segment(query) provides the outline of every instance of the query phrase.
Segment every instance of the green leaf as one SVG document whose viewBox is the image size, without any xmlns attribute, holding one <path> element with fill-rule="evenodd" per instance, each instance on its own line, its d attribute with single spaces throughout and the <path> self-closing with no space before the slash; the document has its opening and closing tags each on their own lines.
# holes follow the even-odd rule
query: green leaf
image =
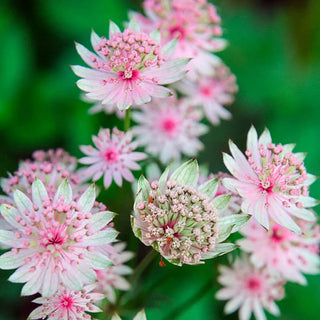
<svg viewBox="0 0 320 320">
<path fill-rule="evenodd" d="M 205 194 L 211 198 L 212 196 L 213 198 L 218 189 L 218 178 L 214 178 L 210 180 L 201 185 L 198 189 L 201 192 Z"/>
<path fill-rule="evenodd" d="M 221 210 L 225 209 L 230 201 L 231 195 L 224 194 L 219 196 L 218 196 L 214 198 L 211 202 L 211 203 L 216 209 Z"/>
<path fill-rule="evenodd" d="M 199 177 L 199 169 L 198 165 L 197 160 L 189 160 L 176 169 L 173 173 L 170 178 L 170 181 L 174 181 L 182 183 L 184 185 L 189 185 L 195 187 L 198 181 Z"/>
</svg>

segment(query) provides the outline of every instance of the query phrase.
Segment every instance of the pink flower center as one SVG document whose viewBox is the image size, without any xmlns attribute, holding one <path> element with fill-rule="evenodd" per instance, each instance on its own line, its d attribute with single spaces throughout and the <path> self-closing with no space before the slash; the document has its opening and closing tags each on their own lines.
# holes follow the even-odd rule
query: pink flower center
<svg viewBox="0 0 320 320">
<path fill-rule="evenodd" d="M 265 190 L 268 194 L 272 193 L 274 184 L 271 180 L 270 177 L 265 179 L 264 179 L 260 181 L 260 187 L 264 192 Z"/>
<path fill-rule="evenodd" d="M 118 73 L 120 77 L 124 80 L 129 81 L 133 81 L 138 79 L 139 75 L 139 71 L 137 69 L 131 70 L 133 69 L 127 69 L 124 71 L 119 71 Z"/>
<path fill-rule="evenodd" d="M 68 296 L 65 296 L 61 299 L 60 303 L 62 308 L 67 309 L 71 309 L 73 305 L 74 302 L 72 298 Z"/>
<path fill-rule="evenodd" d="M 200 86 L 200 91 L 203 96 L 207 97 L 211 97 L 213 92 L 212 90 L 213 89 L 207 86 L 202 86 L 201 88 Z"/>
<path fill-rule="evenodd" d="M 166 117 L 164 118 L 163 118 L 161 123 L 161 127 L 160 129 L 168 135 L 170 136 L 176 132 L 178 128 L 178 121 L 172 117 Z"/>
<path fill-rule="evenodd" d="M 271 232 L 272 232 L 270 237 L 273 243 L 279 244 L 284 242 L 286 241 L 290 241 L 290 239 L 292 235 L 290 231 L 284 228 L 279 225 L 274 225 L 272 228 Z"/>
<path fill-rule="evenodd" d="M 252 276 L 252 277 L 248 279 L 246 283 L 246 287 L 249 291 L 253 293 L 257 293 L 257 292 L 261 291 L 262 287 L 261 279 L 255 276 Z"/>
<path fill-rule="evenodd" d="M 116 148 L 112 148 L 108 149 L 104 154 L 104 157 L 107 162 L 109 163 L 113 163 L 117 161 L 118 159 L 118 152 Z"/>
<path fill-rule="evenodd" d="M 168 31 L 169 31 L 170 37 L 170 39 L 178 38 L 179 39 L 184 39 L 186 35 L 185 29 L 181 26 L 179 25 L 175 25 L 177 26 L 170 27 Z"/>
</svg>

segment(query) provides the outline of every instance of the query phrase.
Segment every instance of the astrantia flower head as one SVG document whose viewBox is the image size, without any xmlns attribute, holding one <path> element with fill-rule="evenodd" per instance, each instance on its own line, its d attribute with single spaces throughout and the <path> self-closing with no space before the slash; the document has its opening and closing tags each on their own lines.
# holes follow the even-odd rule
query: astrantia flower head
<svg viewBox="0 0 320 320">
<path fill-rule="evenodd" d="M 224 310 L 227 315 L 239 309 L 239 320 L 250 320 L 252 312 L 257 320 L 265 320 L 266 318 L 263 309 L 265 309 L 272 314 L 276 316 L 280 315 L 279 307 L 273 302 L 281 299 L 284 297 L 283 280 L 269 272 L 267 268 L 257 268 L 249 262 L 248 257 L 244 256 L 241 259 L 237 258 L 231 268 L 224 266 L 220 266 L 220 275 L 218 278 L 218 282 L 225 287 L 217 292 L 216 297 L 221 300 L 230 300 L 226 305 Z"/>
<path fill-rule="evenodd" d="M 174 53 L 174 57 L 182 57 L 193 58 L 190 62 L 188 66 L 191 71 L 188 75 L 193 75 L 196 70 L 200 75 L 209 74 L 213 71 L 212 67 L 217 58 L 210 52 L 215 52 L 223 50 L 226 46 L 226 41 L 222 38 L 221 17 L 217 14 L 216 7 L 205 0 L 175 0 L 171 1 L 165 0 L 148 0 L 144 2 L 144 10 L 147 17 L 135 13 L 131 15 L 137 20 L 143 31 L 159 29 L 161 33 L 161 39 L 164 44 L 173 39 L 177 39 L 177 47 Z"/>
<path fill-rule="evenodd" d="M 253 217 L 240 231 L 246 237 L 238 241 L 238 243 L 244 251 L 251 253 L 250 259 L 252 263 L 258 267 L 266 266 L 278 273 L 285 279 L 303 284 L 307 283 L 305 278 L 301 273 L 316 274 L 320 272 L 320 259 L 317 253 L 314 253 L 308 249 L 308 245 L 312 244 L 316 246 L 319 242 L 319 237 L 310 237 L 310 235 L 299 235 L 290 231 L 278 224 L 273 223 L 268 231 L 263 228 Z"/>
<path fill-rule="evenodd" d="M 104 104 L 115 104 L 121 110 L 126 109 L 133 105 L 140 105 L 150 101 L 152 97 L 166 97 L 170 95 L 170 90 L 162 86 L 176 81 L 182 78 L 186 72 L 184 68 L 190 59 L 179 59 L 167 60 L 166 50 L 161 49 L 156 39 L 152 38 L 148 34 L 139 31 L 137 24 L 132 20 L 129 24 L 128 28 L 121 32 L 119 28 L 112 22 L 110 22 L 109 33 L 109 39 L 101 38 L 92 31 L 91 42 L 95 52 L 94 54 L 80 44 L 76 44 L 77 51 L 82 58 L 92 69 L 86 68 L 79 66 L 73 66 L 73 70 L 77 76 L 84 78 L 77 82 L 79 88 L 86 92 L 88 97 L 93 100 L 100 101 Z M 168 50 L 172 46 L 168 44 Z"/>
<path fill-rule="evenodd" d="M 51 198 L 56 193 L 57 188 L 64 179 L 68 178 L 70 184 L 73 186 L 81 182 L 81 175 L 76 170 L 77 159 L 71 156 L 62 149 L 50 150 L 46 151 L 40 150 L 34 152 L 32 156 L 32 160 L 28 159 L 20 162 L 18 170 L 7 179 L 1 179 L 1 189 L 12 198 L 13 189 L 18 189 L 31 197 L 32 192 L 31 188 L 32 184 L 36 178 L 41 180 L 45 185 L 48 193 Z M 10 202 L 8 198 L 8 203 L 13 203 L 13 198 Z"/>
<path fill-rule="evenodd" d="M 133 119 L 139 124 L 132 129 L 134 135 L 137 137 L 137 142 L 141 145 L 146 147 L 146 151 L 160 158 L 161 162 L 167 163 L 171 160 L 180 160 L 182 153 L 190 157 L 195 156 L 203 148 L 203 144 L 198 139 L 199 136 L 205 134 L 208 130 L 207 126 L 199 122 L 201 119 L 201 113 L 188 105 L 182 99 L 178 100 L 175 96 L 165 99 L 157 99 L 142 107 L 141 111 L 137 111 L 132 114 Z"/>
<path fill-rule="evenodd" d="M 122 186 L 122 179 L 132 182 L 134 179 L 133 175 L 130 170 L 139 170 L 140 168 L 136 161 L 145 159 L 146 155 L 141 152 L 132 152 L 137 148 L 137 143 L 132 141 L 132 133 L 119 131 L 118 129 L 114 128 L 111 134 L 110 129 L 100 129 L 98 136 L 93 136 L 92 139 L 96 148 L 89 146 L 80 146 L 81 151 L 87 155 L 79 160 L 80 163 L 90 165 L 84 172 L 85 177 L 92 177 L 93 181 L 97 181 L 103 174 L 104 176 L 103 180 L 105 188 L 108 188 L 113 180 L 115 181 L 117 185 Z"/>
<path fill-rule="evenodd" d="M 197 161 L 193 160 L 185 163 L 173 172 L 169 180 L 167 179 L 169 168 L 164 172 L 158 181 L 150 183 L 142 176 L 138 183 L 138 191 L 134 206 L 134 217 L 132 217 L 132 225 L 135 235 L 146 245 L 150 245 L 170 262 L 177 265 L 188 264 L 201 264 L 203 259 L 208 259 L 223 254 L 236 248 L 234 244 L 221 243 L 241 225 L 247 221 L 248 216 L 236 215 L 220 219 L 218 215 L 218 209 L 222 209 L 227 203 L 226 199 L 211 200 L 217 189 L 217 180 L 213 179 L 197 187 L 199 176 Z"/>
<path fill-rule="evenodd" d="M 62 286 L 60 288 L 55 294 L 48 298 L 37 298 L 32 302 L 43 305 L 37 308 L 29 315 L 28 320 L 46 319 L 49 320 L 88 320 L 92 319 L 90 315 L 85 312 L 95 313 L 103 311 L 93 304 L 96 302 L 103 299 L 105 295 L 93 292 L 96 284 L 94 284 L 85 286 L 81 291 L 73 291 Z"/>
<path fill-rule="evenodd" d="M 228 106 L 234 102 L 234 95 L 238 89 L 235 76 L 230 71 L 222 62 L 218 63 L 213 74 L 208 76 L 202 76 L 199 80 L 195 81 L 184 79 L 175 84 L 175 88 L 187 96 L 190 105 L 200 107 L 204 112 L 209 121 L 216 126 L 220 123 L 220 119 L 229 120 L 231 117 L 231 113 L 223 106 Z"/>
<path fill-rule="evenodd" d="M 124 277 L 132 273 L 132 269 L 124 264 L 134 256 L 133 252 L 124 251 L 125 247 L 125 243 L 116 243 L 116 244 L 103 247 L 106 252 L 113 264 L 112 266 L 105 269 L 100 270 L 96 270 L 97 276 L 97 280 L 98 284 L 95 291 L 103 293 L 104 295 L 110 302 L 115 303 L 116 299 L 116 295 L 115 290 L 126 291 L 130 289 L 130 283 Z"/>
<path fill-rule="evenodd" d="M 258 140 L 256 129 L 251 127 L 247 140 L 247 145 L 246 158 L 231 140 L 229 144 L 232 157 L 224 153 L 224 162 L 226 166 L 235 179 L 226 178 L 223 183 L 231 190 L 238 192 L 243 199 L 242 208 L 243 212 L 254 216 L 259 223 L 267 229 L 270 227 L 270 219 L 290 230 L 297 233 L 301 233 L 301 229 L 291 217 L 294 216 L 309 221 L 314 221 L 315 217 L 313 213 L 305 208 L 317 205 L 318 201 L 310 197 L 308 189 L 310 184 L 315 181 L 315 177 L 307 173 L 303 162 L 304 154 L 300 153 L 292 153 L 294 146 L 293 144 L 284 145 L 272 143 L 271 136 L 266 128 Z"/>
<path fill-rule="evenodd" d="M 72 190 L 66 179 L 61 183 L 53 199 L 49 197 L 47 190 L 40 180 L 36 179 L 32 185 L 32 200 L 19 190 L 14 190 L 14 199 L 15 203 L 13 206 L 4 204 L 0 205 L 0 211 L 5 220 L 13 227 L 12 231 L 0 230 L 0 242 L 12 248 L 9 252 L 3 254 L 0 258 L 0 269 L 17 269 L 9 278 L 10 282 L 26 283 L 22 290 L 22 295 L 31 295 L 39 292 L 46 297 L 52 295 L 58 288 L 59 283 L 63 283 L 68 288 L 78 291 L 82 289 L 84 284 L 93 283 L 97 278 L 94 270 L 102 269 L 111 265 L 109 258 L 101 253 L 99 248 L 109 243 L 115 239 L 118 233 L 107 225 L 113 219 L 114 213 L 105 211 L 92 213 L 95 202 L 95 185 L 90 186 L 75 203 L 73 199 Z"/>
</svg>

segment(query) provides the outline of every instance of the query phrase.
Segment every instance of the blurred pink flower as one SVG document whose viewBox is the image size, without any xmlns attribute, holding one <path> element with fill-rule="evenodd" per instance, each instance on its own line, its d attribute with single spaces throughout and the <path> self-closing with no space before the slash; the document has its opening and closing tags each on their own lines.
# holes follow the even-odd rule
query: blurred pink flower
<svg viewBox="0 0 320 320">
<path fill-rule="evenodd" d="M 190 157 L 194 156 L 203 148 L 203 144 L 199 141 L 198 137 L 206 133 L 209 129 L 205 125 L 200 123 L 201 117 L 201 113 L 193 108 L 185 104 L 183 99 L 179 100 L 173 96 L 167 99 L 157 99 L 142 107 L 140 111 L 133 112 L 132 117 L 138 124 L 132 128 L 133 133 L 137 138 L 137 142 L 141 145 L 146 147 L 146 151 L 155 156 L 159 156 L 161 162 L 167 163 L 171 160 L 180 160 L 182 153 Z"/>
<path fill-rule="evenodd" d="M 87 320 L 92 319 L 90 315 L 85 312 L 95 313 L 103 311 L 92 303 L 103 299 L 105 295 L 94 292 L 90 292 L 95 288 L 96 284 L 86 286 L 80 291 L 73 291 L 62 286 L 59 289 L 55 294 L 48 298 L 38 297 L 32 302 L 43 305 L 37 308 L 29 314 L 28 320 L 46 319 L 51 320 L 74 320 L 85 319 Z"/>
<path fill-rule="evenodd" d="M 272 143 L 270 132 L 266 128 L 258 140 L 257 133 L 253 125 L 248 133 L 246 157 L 231 140 L 229 144 L 232 157 L 228 154 L 224 154 L 224 163 L 234 178 L 228 178 L 224 179 L 224 185 L 231 190 L 239 193 L 243 199 L 242 206 L 243 212 L 254 216 L 261 225 L 267 229 L 271 228 L 269 222 L 271 218 L 277 223 L 290 230 L 296 233 L 301 233 L 301 229 L 291 217 L 294 216 L 309 221 L 315 221 L 315 216 L 312 211 L 305 209 L 317 205 L 318 201 L 313 198 L 309 197 L 309 185 L 315 181 L 315 177 L 307 173 L 303 162 L 305 155 L 301 153 L 293 154 L 291 151 L 295 148 L 293 144 L 284 145 Z"/>
<path fill-rule="evenodd" d="M 216 298 L 222 300 L 229 300 L 224 309 L 225 313 L 229 314 L 239 309 L 239 320 L 250 320 L 252 312 L 257 320 L 265 320 L 266 318 L 263 309 L 265 309 L 275 316 L 280 316 L 280 311 L 274 301 L 282 299 L 284 296 L 284 288 L 283 290 L 284 281 L 269 272 L 267 268 L 257 268 L 252 265 L 247 257 L 243 256 L 242 258 L 237 258 L 232 266 L 233 267 L 219 266 L 220 274 L 218 278 L 218 282 L 225 287 L 217 291 Z"/>
<path fill-rule="evenodd" d="M 72 66 L 73 70 L 79 77 L 84 78 L 77 82 L 78 87 L 87 93 L 87 97 L 103 104 L 114 104 L 121 110 L 126 109 L 133 105 L 140 105 L 150 101 L 152 97 L 166 97 L 170 95 L 171 91 L 163 86 L 181 79 L 187 72 L 183 69 L 190 59 L 179 59 L 167 60 L 156 40 L 152 38 L 147 34 L 139 31 L 138 27 L 133 20 L 123 32 L 112 22 L 110 22 L 109 35 L 109 40 L 103 37 L 101 39 L 96 33 L 92 32 L 91 43 L 96 53 L 92 53 L 80 44 L 76 44 L 76 48 L 79 54 L 91 69 L 79 66 Z"/>
<path fill-rule="evenodd" d="M 96 148 L 89 146 L 80 146 L 81 151 L 88 156 L 80 158 L 79 162 L 83 164 L 90 165 L 87 169 L 83 170 L 86 177 L 92 177 L 93 181 L 97 181 L 103 174 L 104 176 L 103 180 L 105 189 L 109 187 L 113 179 L 118 186 L 122 186 L 122 179 L 132 182 L 134 177 L 130 170 L 139 170 L 140 166 L 135 162 L 146 158 L 146 154 L 139 152 L 132 152 L 137 148 L 137 143 L 132 141 L 132 132 L 122 132 L 115 128 L 114 127 L 111 134 L 109 129 L 100 129 L 98 136 L 93 136 L 92 139 Z"/>
<path fill-rule="evenodd" d="M 251 262 L 258 267 L 266 266 L 270 269 L 278 273 L 284 278 L 290 281 L 297 282 L 301 284 L 308 284 L 302 273 L 312 274 L 316 274 L 320 272 L 320 259 L 318 255 L 309 250 L 305 246 L 312 244 L 319 244 L 319 237 L 312 238 L 303 234 L 299 235 L 292 232 L 276 223 L 273 223 L 269 231 L 265 230 L 253 217 L 240 232 L 246 237 L 238 241 L 238 243 L 244 251 L 251 253 L 250 258 Z"/>
<path fill-rule="evenodd" d="M 47 297 L 56 292 L 60 283 L 73 290 L 80 291 L 84 285 L 95 282 L 97 277 L 95 271 L 110 266 L 111 262 L 107 256 L 100 253 L 99 248 L 113 241 L 118 233 L 108 226 L 115 213 L 105 211 L 92 213 L 93 206 L 98 207 L 95 203 L 95 188 L 92 184 L 75 203 L 71 187 L 66 179 L 60 184 L 53 199 L 48 195 L 46 188 L 40 180 L 36 179 L 32 185 L 32 200 L 18 189 L 14 191 L 14 205 L 0 204 L 0 211 L 5 220 L 12 226 L 12 230 L 0 230 L 0 242 L 12 248 L 9 252 L 3 254 L 0 258 L 0 269 L 17 269 L 9 278 L 10 282 L 26 283 L 22 289 L 21 295 L 31 295 L 38 292 Z"/>
<path fill-rule="evenodd" d="M 110 258 L 113 264 L 113 265 L 105 269 L 99 270 L 96 271 L 97 275 L 97 280 L 98 284 L 95 291 L 103 293 L 106 298 L 112 303 L 116 303 L 116 295 L 115 290 L 126 291 L 130 289 L 130 283 L 124 277 L 132 273 L 132 269 L 124 264 L 134 256 L 133 252 L 124 251 L 125 247 L 125 243 L 116 243 L 116 244 L 105 246 L 106 253 Z"/>
<path fill-rule="evenodd" d="M 234 95 L 238 89 L 235 76 L 230 71 L 223 63 L 219 63 L 215 68 L 215 72 L 209 76 L 203 76 L 197 81 L 193 81 L 188 79 L 184 79 L 176 83 L 174 86 L 177 90 L 186 95 L 190 105 L 202 108 L 206 116 L 211 123 L 215 125 L 220 124 L 220 119 L 229 120 L 232 116 L 230 112 L 223 107 L 233 103 L 234 99 Z"/>
<path fill-rule="evenodd" d="M 137 20 L 143 31 L 148 32 L 156 29 L 160 29 L 162 43 L 165 44 L 173 39 L 177 39 L 177 47 L 174 53 L 173 57 L 182 57 L 193 58 L 188 65 L 190 71 L 188 75 L 195 77 L 198 72 L 200 75 L 213 73 L 212 67 L 218 58 L 210 53 L 223 50 L 226 46 L 226 42 L 222 37 L 221 19 L 217 12 L 215 6 L 205 0 L 175 0 L 171 1 L 163 0 L 146 0 L 144 3 L 144 10 L 147 17 L 137 13 L 131 15 Z"/>
</svg>

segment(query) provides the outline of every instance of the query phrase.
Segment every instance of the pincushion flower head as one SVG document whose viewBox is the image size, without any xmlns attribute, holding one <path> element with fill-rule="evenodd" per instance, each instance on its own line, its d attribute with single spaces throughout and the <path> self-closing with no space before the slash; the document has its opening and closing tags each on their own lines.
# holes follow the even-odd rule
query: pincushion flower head
<svg viewBox="0 0 320 320">
<path fill-rule="evenodd" d="M 46 319 L 49 320 L 89 320 L 93 318 L 86 312 L 94 313 L 101 312 L 101 309 L 94 305 L 95 302 L 104 299 L 104 295 L 96 292 L 92 292 L 95 288 L 97 284 L 93 284 L 87 285 L 80 291 L 74 291 L 61 286 L 57 292 L 48 298 L 41 297 L 36 299 L 32 302 L 42 305 L 37 308 L 29 315 L 28 320 Z"/>
<path fill-rule="evenodd" d="M 83 285 L 95 282 L 97 278 L 95 270 L 103 269 L 111 265 L 109 258 L 101 253 L 99 249 L 115 239 L 118 233 L 107 225 L 113 219 L 114 213 L 105 211 L 92 213 L 95 200 L 95 188 L 92 184 L 75 203 L 73 199 L 72 190 L 67 180 L 62 181 L 54 197 L 50 198 L 44 184 L 37 178 L 32 185 L 32 200 L 19 190 L 14 191 L 14 205 L 0 204 L 0 211 L 5 220 L 12 226 L 13 231 L 0 230 L 0 242 L 12 248 L 9 252 L 3 254 L 0 258 L 0 269 L 17 269 L 9 278 L 10 282 L 26 283 L 22 289 L 22 295 L 31 295 L 39 292 L 45 297 L 52 295 L 61 283 L 68 288 L 78 291 L 82 289 Z"/>
<path fill-rule="evenodd" d="M 184 79 L 178 82 L 174 85 L 177 90 L 186 95 L 190 105 L 199 107 L 203 110 L 205 115 L 212 124 L 216 125 L 220 124 L 220 119 L 228 120 L 232 117 L 231 113 L 223 106 L 228 106 L 232 104 L 234 100 L 234 95 L 238 89 L 235 76 L 230 71 L 228 67 L 221 62 L 219 62 L 215 67 L 214 72 L 208 76 L 203 76 L 195 82 L 189 79 Z"/>
<path fill-rule="evenodd" d="M 76 44 L 76 49 L 81 57 L 92 69 L 79 66 L 73 66 L 73 71 L 82 79 L 77 82 L 78 87 L 87 93 L 87 97 L 94 100 L 103 102 L 101 104 L 114 104 L 121 110 L 126 109 L 133 105 L 140 105 L 150 101 L 152 97 L 166 97 L 170 95 L 172 91 L 162 85 L 172 83 L 182 78 L 186 74 L 185 66 L 190 59 L 168 59 L 167 54 L 172 49 L 173 43 L 164 48 L 160 47 L 157 40 L 158 34 L 154 33 L 153 38 L 144 32 L 140 32 L 139 28 L 135 21 L 131 20 L 127 29 L 122 32 L 113 22 L 110 22 L 109 33 L 109 39 L 100 37 L 92 31 L 91 42 L 96 53 L 92 53 L 80 44 Z"/>
<path fill-rule="evenodd" d="M 284 281 L 280 278 L 272 273 L 266 268 L 256 268 L 244 254 L 241 259 L 237 257 L 232 267 L 220 266 L 220 275 L 218 278 L 218 282 L 225 287 L 217 292 L 216 297 L 221 300 L 229 300 L 226 305 L 224 310 L 227 315 L 239 309 L 239 320 L 249 320 L 251 317 L 252 312 L 257 320 L 267 320 L 263 310 L 264 309 L 276 316 L 281 315 L 278 307 L 275 303 L 275 301 L 280 300 L 284 297 L 284 288 L 283 290 Z"/>
<path fill-rule="evenodd" d="M 199 122 L 201 119 L 201 112 L 187 105 L 183 99 L 178 100 L 175 96 L 165 99 L 156 99 L 150 103 L 142 107 L 140 111 L 136 111 L 132 113 L 132 117 L 137 124 L 132 129 L 133 133 L 136 137 L 140 146 L 145 146 L 145 150 L 155 156 L 159 156 L 160 161 L 167 164 L 171 160 L 180 160 L 182 153 L 190 157 L 194 156 L 203 148 L 203 144 L 199 141 L 198 137 L 206 133 L 208 130 L 207 126 Z"/>
<path fill-rule="evenodd" d="M 284 279 L 306 285 L 308 283 L 302 273 L 312 274 L 316 274 L 320 272 L 320 259 L 317 253 L 315 253 L 308 249 L 308 245 L 315 245 L 319 244 L 319 237 L 310 237 L 310 234 L 303 234 L 299 235 L 288 230 L 277 223 L 273 223 L 268 231 L 263 228 L 253 217 L 240 231 L 246 237 L 238 241 L 242 250 L 251 253 L 250 258 L 251 262 L 257 267 L 261 267 L 265 266 L 281 275 Z M 315 224 L 312 224 L 314 229 Z"/>
<path fill-rule="evenodd" d="M 253 125 L 248 133 L 247 144 L 246 157 L 231 140 L 229 145 L 232 156 L 224 153 L 224 163 L 234 178 L 228 178 L 224 179 L 224 184 L 231 190 L 238 192 L 243 199 L 242 206 L 242 211 L 254 216 L 259 223 L 268 230 L 270 227 L 270 219 L 290 230 L 297 233 L 301 233 L 301 229 L 293 219 L 292 217 L 296 217 L 309 221 L 314 221 L 315 217 L 313 213 L 305 208 L 317 205 L 318 201 L 310 197 L 308 189 L 310 184 L 315 181 L 315 177 L 307 173 L 303 162 L 304 154 L 300 153 L 292 153 L 294 146 L 293 144 L 284 145 L 272 143 L 270 132 L 266 128 L 258 140 L 257 133 Z"/>
<path fill-rule="evenodd" d="M 108 188 L 113 179 L 117 185 L 122 186 L 122 179 L 132 182 L 134 179 L 133 175 L 130 170 L 139 170 L 140 168 L 136 161 L 145 159 L 146 155 L 141 152 L 132 152 L 137 148 L 137 143 L 132 141 L 132 132 L 122 132 L 115 128 L 114 127 L 111 134 L 110 129 L 100 129 L 98 136 L 93 136 L 92 139 L 96 148 L 89 146 L 80 146 L 81 151 L 86 154 L 86 157 L 80 158 L 79 163 L 90 165 L 83 173 L 86 177 L 92 177 L 93 181 L 97 181 L 103 175 L 104 188 Z"/>
<path fill-rule="evenodd" d="M 234 244 L 222 242 L 241 225 L 247 221 L 248 216 L 236 215 L 219 219 L 218 211 L 227 205 L 228 198 L 217 198 L 212 200 L 217 189 L 217 179 L 210 180 L 197 187 L 199 176 L 197 160 L 190 160 L 174 171 L 168 180 L 168 167 L 158 180 L 150 184 L 142 175 L 138 183 L 138 191 L 134 205 L 134 216 L 132 216 L 132 227 L 135 235 L 146 245 L 150 245 L 170 262 L 177 265 L 188 264 L 202 264 L 202 260 L 215 257 L 237 248 Z"/>
</svg>

